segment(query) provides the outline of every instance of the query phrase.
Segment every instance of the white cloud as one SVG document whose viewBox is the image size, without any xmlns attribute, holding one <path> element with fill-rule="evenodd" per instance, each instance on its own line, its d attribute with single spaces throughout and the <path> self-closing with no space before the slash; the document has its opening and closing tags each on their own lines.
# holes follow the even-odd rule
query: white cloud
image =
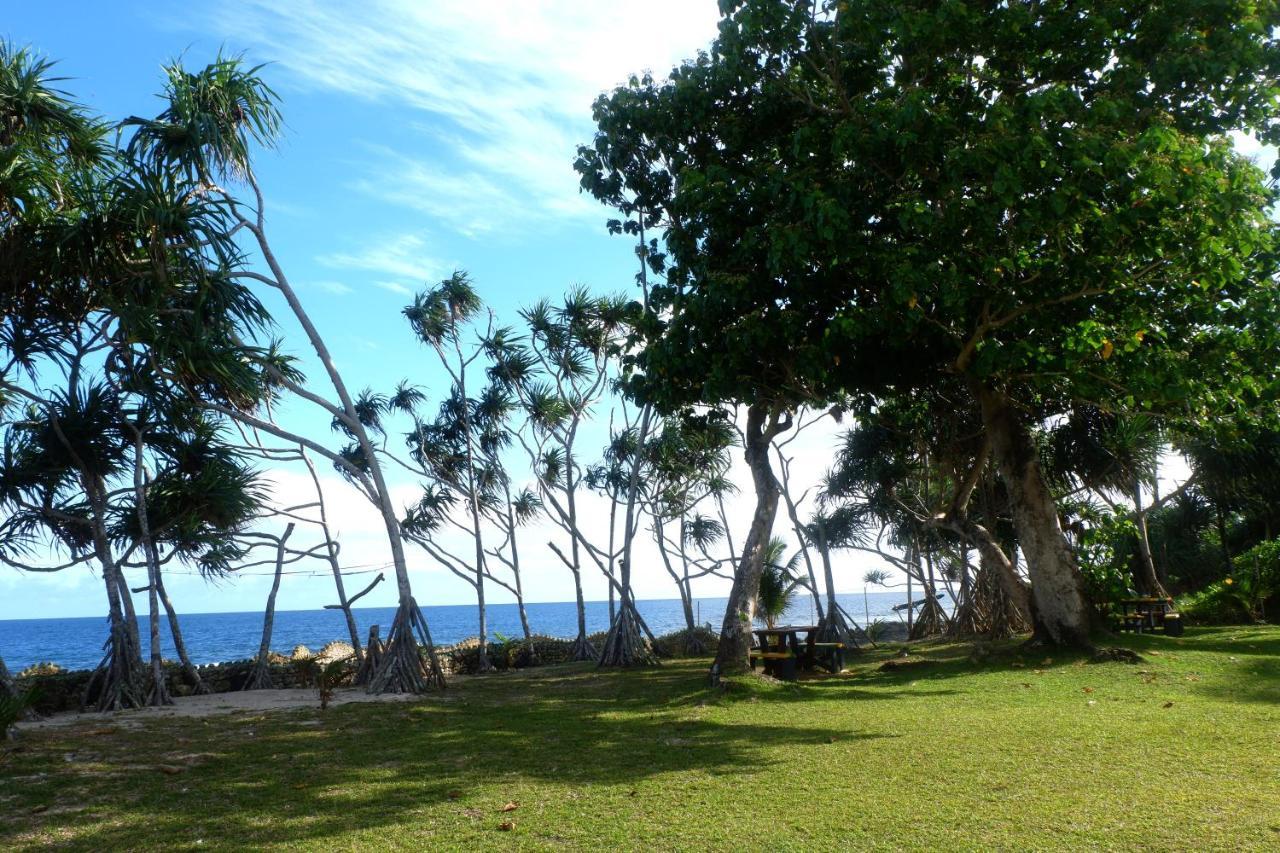
<svg viewBox="0 0 1280 853">
<path fill-rule="evenodd" d="M 314 282 L 315 287 L 328 293 L 335 295 L 347 295 L 353 292 L 352 288 L 348 285 L 339 281 L 327 280 Z"/>
<path fill-rule="evenodd" d="M 660 74 L 711 43 L 718 19 L 715 0 L 655 0 L 605 3 L 598 0 L 509 0 L 490 4 L 455 0 L 379 0 L 370 3 L 336 4 L 305 0 L 283 5 L 267 0 L 236 0 L 218 5 L 215 23 L 219 29 L 253 41 L 260 55 L 279 64 L 291 85 L 405 107 L 422 117 L 415 124 L 436 142 L 430 161 L 384 148 L 376 152 L 382 163 L 356 182 L 359 190 L 427 214 L 467 236 L 532 227 L 560 217 L 583 215 L 592 209 L 581 195 L 571 165 L 577 144 L 589 141 L 592 130 L 590 108 L 594 97 L 646 69 Z"/>
<path fill-rule="evenodd" d="M 401 283 L 393 281 L 374 281 L 375 286 L 393 293 L 404 296 L 412 297 L 414 292 L 411 288 Z"/>
<path fill-rule="evenodd" d="M 420 283 L 434 280 L 447 274 L 448 265 L 426 254 L 426 241 L 420 236 L 410 233 L 384 237 L 357 251 L 329 253 L 316 258 L 317 262 L 328 267 L 386 274 Z M 409 288 L 394 282 L 377 282 L 378 286 L 396 293 L 411 292 Z"/>
</svg>

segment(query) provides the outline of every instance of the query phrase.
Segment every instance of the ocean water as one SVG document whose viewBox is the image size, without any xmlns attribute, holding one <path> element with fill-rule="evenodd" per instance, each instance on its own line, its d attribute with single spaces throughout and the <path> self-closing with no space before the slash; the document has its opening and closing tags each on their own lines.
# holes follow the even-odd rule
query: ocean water
<svg viewBox="0 0 1280 853">
<path fill-rule="evenodd" d="M 92 668 L 100 661 L 107 634 L 107 617 L 0 620 L 0 655 L 13 673 L 37 662 L 52 661 L 68 669 Z M 178 614 L 189 655 L 197 664 L 249 658 L 255 655 L 261 640 L 262 612 Z M 286 654 L 299 643 L 315 650 L 329 641 L 349 639 L 342 612 L 334 610 L 277 611 L 271 647 Z M 435 644 L 446 645 L 477 634 L 477 614 L 474 605 L 423 606 Z M 576 608 L 572 602 L 530 603 L 525 606 L 534 633 L 571 639 L 577 632 Z M 907 600 L 903 592 L 876 592 L 863 597 L 861 593 L 836 596 L 843 608 L 861 624 L 867 611 L 871 618 L 899 619 L 892 607 Z M 679 599 L 637 601 L 638 609 L 656 636 L 685 628 Z M 490 635 L 521 636 L 518 610 L 514 604 L 489 604 L 488 617 Z M 354 608 L 362 643 L 371 625 L 380 624 L 384 638 L 394 616 L 394 608 Z M 705 597 L 694 602 L 698 622 L 719 629 L 727 599 Z M 608 602 L 587 602 L 586 610 L 588 632 L 606 631 L 609 621 Z M 790 624 L 811 624 L 814 619 L 810 598 L 800 597 L 784 621 Z M 176 659 L 166 618 L 162 618 L 161 637 L 165 658 Z M 149 629 L 142 618 L 141 633 L 146 656 Z"/>
</svg>

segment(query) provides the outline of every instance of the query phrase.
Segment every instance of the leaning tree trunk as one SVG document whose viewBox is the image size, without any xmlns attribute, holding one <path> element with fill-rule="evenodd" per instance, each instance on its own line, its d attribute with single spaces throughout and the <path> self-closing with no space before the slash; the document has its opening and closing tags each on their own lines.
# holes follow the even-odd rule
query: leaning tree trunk
<svg viewBox="0 0 1280 853">
<path fill-rule="evenodd" d="M 570 533 L 570 552 L 571 558 L 569 565 L 574 581 L 578 632 L 569 654 L 569 661 L 579 661 L 596 660 L 598 652 L 588 638 L 586 623 L 586 611 L 581 579 L 581 548 L 576 530 L 578 522 L 576 499 L 577 482 L 574 478 L 574 465 L 572 453 L 572 444 L 570 444 L 566 458 L 565 474 L 566 480 L 566 501 L 569 515 Z M 612 562 L 614 518 L 616 510 L 616 502 L 611 502 L 609 553 Z M 609 584 L 610 624 L 613 620 L 613 589 Z"/>
<path fill-rule="evenodd" d="M 768 452 L 773 437 L 787 427 L 780 424 L 781 413 L 767 411 L 763 404 L 749 406 L 745 435 L 745 459 L 751 471 L 756 500 L 752 521 L 734 577 L 723 622 L 715 665 L 721 672 L 748 671 L 756 602 L 764 561 L 764 554 L 772 529 L 779 500 L 778 484 L 771 467 Z"/>
<path fill-rule="evenodd" d="M 1139 554 L 1137 579 L 1139 588 L 1144 594 L 1162 598 L 1167 597 L 1167 593 L 1158 576 L 1150 543 L 1148 524 L 1148 514 L 1142 503 L 1143 499 L 1140 481 L 1135 479 L 1133 486 L 1133 497 L 1135 509 L 1136 536 Z"/>
<path fill-rule="evenodd" d="M 338 598 L 338 608 L 342 611 L 347 627 L 357 666 L 363 662 L 363 652 L 361 647 L 357 624 L 353 614 L 351 602 L 347 596 L 338 557 L 338 545 L 333 541 L 327 519 L 327 508 L 323 490 L 314 465 L 304 448 L 300 448 L 300 455 L 309 472 L 317 498 L 320 526 L 325 542 L 325 553 L 331 569 Z"/>
<path fill-rule="evenodd" d="M 159 557 L 155 543 L 152 537 L 146 503 L 147 499 L 146 480 L 143 461 L 143 445 L 142 432 L 135 427 L 134 488 L 137 520 L 148 576 L 149 633 L 151 684 L 147 697 L 147 704 L 153 706 L 173 705 L 163 664 L 160 628 L 160 607 L 158 589 L 158 579 L 160 571 Z"/>
<path fill-rule="evenodd" d="M 784 503 L 798 541 L 809 579 L 809 590 L 817 615 L 819 625 L 826 625 L 826 612 L 832 609 L 834 590 L 830 583 L 829 560 L 827 554 L 823 553 L 823 558 L 827 565 L 828 574 L 827 579 L 828 585 L 827 592 L 828 602 L 825 608 L 818 588 L 816 575 L 804 527 L 799 517 L 798 508 L 790 495 L 787 468 L 788 463 L 783 459 L 779 450 L 780 465 L 783 475 L 780 481 L 780 495 Z M 823 642 L 838 642 L 841 640 L 833 640 L 824 638 Z M 835 621 L 840 622 L 838 615 Z"/>
<path fill-rule="evenodd" d="M 854 630 L 836 600 L 833 569 L 830 557 L 830 546 L 826 536 L 825 526 L 820 518 L 815 518 L 814 522 L 817 534 L 817 547 L 822 563 L 826 588 L 826 605 L 825 612 L 820 605 L 818 611 L 820 615 L 818 636 L 821 642 L 841 642 L 848 648 L 857 648 Z"/>
<path fill-rule="evenodd" d="M 250 173 L 249 180 L 258 201 L 258 218 L 256 222 L 240 216 L 238 221 L 254 236 L 260 250 L 274 277 L 273 285 L 282 294 L 321 363 L 339 400 L 344 423 L 356 440 L 373 486 L 372 494 L 383 521 L 395 570 L 399 600 L 396 616 L 389 634 L 381 670 L 369 681 L 372 692 L 423 692 L 431 686 L 445 687 L 445 683 L 434 646 L 427 645 L 429 668 L 424 667 L 417 645 L 417 636 L 429 638 L 430 633 L 412 592 L 397 512 L 374 445 L 359 418 L 354 403 L 325 343 L 288 280 L 266 238 L 262 220 L 263 198 L 256 180 Z"/>
<path fill-rule="evenodd" d="M 631 577 L 634 539 L 639 527 L 638 515 L 640 510 L 638 499 L 640 471 L 642 456 L 638 449 L 645 446 L 652 415 L 652 406 L 646 404 L 642 412 L 635 453 L 629 477 L 627 506 L 624 514 L 623 551 L 620 568 L 619 598 L 617 616 L 612 620 L 597 663 L 598 667 L 614 666 L 653 665 L 660 662 L 640 631 L 641 622 L 631 592 Z"/>
<path fill-rule="evenodd" d="M 682 564 L 683 579 L 677 582 L 681 590 L 682 601 L 687 628 L 684 646 L 686 656 L 701 656 L 707 654 L 707 647 L 697 632 L 698 626 L 695 619 L 691 580 L 685 534 L 685 522 L 683 516 L 681 520 L 680 543 L 680 556 Z"/>
<path fill-rule="evenodd" d="M 574 582 L 577 622 L 577 636 L 569 651 L 569 661 L 584 661 L 596 659 L 598 652 L 588 638 L 586 623 L 585 603 L 581 579 L 581 570 L 575 566 L 572 571 Z M 610 584 L 609 591 L 612 612 L 613 589 Z"/>
<path fill-rule="evenodd" d="M 1061 529 L 1057 507 L 1043 474 L 1036 449 L 1028 431 L 1003 393 L 983 386 L 978 392 L 983 421 L 991 442 L 993 454 L 1009 495 L 1019 545 L 1026 557 L 1035 608 L 1034 625 L 1038 639 L 1059 645 L 1092 648 L 1089 636 L 1093 617 L 1085 593 L 1084 582 L 1073 552 Z"/>
<path fill-rule="evenodd" d="M 146 678 L 139 645 L 136 618 L 130 619 L 131 603 L 127 607 L 128 589 L 113 555 L 105 526 L 106 490 L 103 481 L 86 479 L 83 485 L 90 505 L 90 524 L 94 547 L 101 566 L 108 599 L 109 613 L 109 637 L 104 646 L 104 656 L 87 683 L 82 698 L 82 704 L 103 712 L 143 707 L 146 699 Z"/>
<path fill-rule="evenodd" d="M 295 528 L 295 524 L 291 522 L 287 526 L 277 543 L 276 560 L 272 586 L 269 593 L 264 614 L 262 637 L 253 669 L 241 690 L 274 689 L 274 684 L 270 669 L 270 647 L 273 631 L 276 600 L 281 581 L 283 567 L 286 554 L 287 542 Z"/>
<path fill-rule="evenodd" d="M 191 681 L 193 695 L 209 694 L 209 689 L 202 679 L 198 669 L 193 663 L 188 653 L 177 613 L 168 596 L 163 581 L 163 571 L 158 569 L 155 579 L 156 590 L 166 614 L 174 646 L 185 675 Z"/>
</svg>

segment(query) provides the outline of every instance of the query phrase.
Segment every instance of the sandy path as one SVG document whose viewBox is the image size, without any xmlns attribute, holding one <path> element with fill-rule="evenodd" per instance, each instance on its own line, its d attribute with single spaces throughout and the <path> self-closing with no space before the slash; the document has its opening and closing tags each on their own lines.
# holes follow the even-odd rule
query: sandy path
<svg viewBox="0 0 1280 853">
<path fill-rule="evenodd" d="M 150 707 L 120 712 L 98 713 L 62 712 L 41 720 L 18 723 L 16 727 L 19 731 L 40 729 L 86 723 L 110 723 L 127 725 L 153 719 L 176 718 L 195 718 L 245 712 L 256 712 L 306 708 L 318 710 L 319 704 L 315 689 L 296 688 L 232 692 L 174 698 L 174 705 L 163 707 Z M 411 694 L 370 695 L 361 688 L 338 688 L 330 704 L 337 705 L 365 702 L 391 702 L 410 701 L 421 698 Z"/>
</svg>

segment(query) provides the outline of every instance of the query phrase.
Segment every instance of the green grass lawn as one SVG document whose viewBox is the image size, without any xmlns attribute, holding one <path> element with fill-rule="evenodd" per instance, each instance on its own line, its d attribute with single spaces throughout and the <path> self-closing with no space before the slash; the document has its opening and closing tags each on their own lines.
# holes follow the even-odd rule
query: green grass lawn
<svg viewBox="0 0 1280 853">
<path fill-rule="evenodd" d="M 1070 655 L 1022 655 L 1008 645 L 978 664 L 965 646 L 928 646 L 918 650 L 933 662 L 887 673 L 878 669 L 889 651 L 855 657 L 849 673 L 786 685 L 746 678 L 724 693 L 706 688 L 706 661 L 679 662 L 640 672 L 598 672 L 588 666 L 566 666 L 472 679 L 414 704 L 351 705 L 327 710 L 148 722 L 136 728 L 87 722 L 70 728 L 29 732 L 0 759 L 0 850 L 58 844 L 75 848 L 272 846 L 300 848 L 686 848 L 690 849 L 959 848 L 1280 848 L 1280 627 L 1191 630 L 1185 638 L 1125 637 L 1146 662 L 1090 664 Z"/>
</svg>

